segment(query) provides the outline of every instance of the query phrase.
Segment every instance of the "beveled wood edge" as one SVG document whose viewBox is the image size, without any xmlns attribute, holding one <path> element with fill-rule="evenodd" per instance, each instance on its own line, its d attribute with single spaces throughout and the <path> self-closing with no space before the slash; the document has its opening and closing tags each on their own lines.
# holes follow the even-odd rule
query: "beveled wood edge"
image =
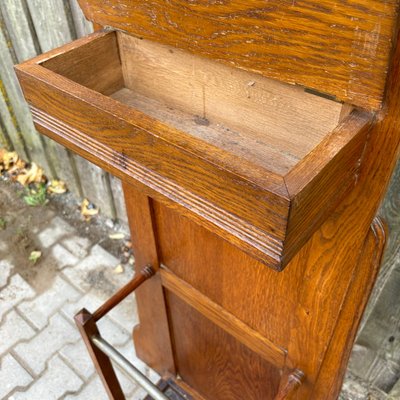
<svg viewBox="0 0 400 400">
<path fill-rule="evenodd" d="M 358 310 L 354 320 L 355 321 L 347 335 L 348 339 L 348 343 L 342 350 L 345 355 L 341 360 L 341 373 L 338 380 L 330 387 L 330 391 L 332 398 L 336 398 L 339 394 L 343 381 L 347 365 L 356 336 L 362 321 L 363 314 L 372 291 L 376 277 L 379 272 L 384 251 L 387 242 L 388 228 L 386 221 L 380 216 L 376 215 L 372 221 L 365 238 L 364 243 L 357 261 L 357 266 L 352 276 L 351 286 L 358 286 L 361 275 L 368 285 L 363 287 L 363 294 L 355 304 L 351 294 L 352 288 L 349 287 L 346 293 L 345 299 L 340 311 L 341 315 L 346 313 L 349 307 Z M 335 354 L 337 354 L 337 350 L 331 345 L 337 341 L 336 337 L 341 335 L 339 328 L 344 321 L 339 318 L 336 324 L 335 331 L 332 335 L 329 348 L 324 358 L 324 362 Z M 367 268 L 362 269 L 365 258 L 368 253 L 368 246 L 373 248 L 372 257 L 367 260 Z M 313 391 L 312 396 L 319 396 L 319 389 Z M 328 373 L 330 372 L 323 369 L 323 373 Z"/>
<path fill-rule="evenodd" d="M 285 180 L 291 200 L 287 230 L 284 245 L 287 250 L 282 257 L 282 262 L 285 266 L 301 248 L 316 229 L 324 222 L 326 218 L 335 208 L 356 186 L 366 147 L 369 141 L 370 130 L 375 120 L 375 115 L 359 110 L 354 110 L 330 134 L 285 176 Z"/>
<path fill-rule="evenodd" d="M 70 42 L 56 48 L 43 53 L 25 61 L 15 66 L 16 67 L 27 65 L 40 65 L 51 59 L 63 54 L 73 51 L 77 48 L 84 46 L 90 43 L 95 40 L 97 40 L 109 35 L 115 35 L 115 31 L 111 30 L 102 29 L 94 32 Z"/>
<path fill-rule="evenodd" d="M 324 168 L 338 156 L 339 152 L 335 151 L 331 152 L 329 150 L 337 148 L 343 149 L 359 132 L 367 128 L 371 127 L 375 120 L 375 114 L 370 113 L 357 109 L 355 109 L 330 133 L 312 150 L 287 173 L 284 177 L 285 184 L 287 188 L 290 199 L 294 199 Z"/>
<path fill-rule="evenodd" d="M 97 164 L 110 173 L 134 185 L 140 184 L 141 190 L 146 192 L 154 198 L 171 207 L 178 205 L 180 210 L 184 215 L 188 215 L 199 223 L 253 256 L 270 267 L 279 271 L 283 269 L 281 258 L 283 247 L 283 243 L 244 220 L 230 213 L 157 173 L 146 168 L 130 159 L 124 158 L 120 154 L 59 120 L 32 106 L 30 107 L 35 124 L 42 133 L 61 143 L 66 147 L 77 152 L 82 156 Z M 93 154 L 102 154 L 102 159 L 94 159 Z"/>
<path fill-rule="evenodd" d="M 186 282 L 181 279 L 162 264 L 159 271 L 161 276 L 161 280 L 164 287 L 172 292 L 183 300 L 222 329 L 234 337 L 240 342 L 270 363 L 279 368 L 283 368 L 286 364 L 287 352 L 286 350 L 276 345 L 223 308 Z"/>
</svg>

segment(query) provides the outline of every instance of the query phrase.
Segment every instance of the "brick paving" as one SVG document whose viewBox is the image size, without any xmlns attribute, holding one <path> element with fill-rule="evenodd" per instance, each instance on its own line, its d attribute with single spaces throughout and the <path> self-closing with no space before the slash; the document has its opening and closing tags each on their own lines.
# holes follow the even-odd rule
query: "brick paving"
<svg viewBox="0 0 400 400">
<path fill-rule="evenodd" d="M 78 235 L 74 228 L 60 217 L 49 214 L 47 223 L 39 229 L 34 227 L 30 228 L 36 235 L 43 254 L 34 285 L 22 274 L 21 269 L 12 264 L 12 257 L 5 256 L 0 262 L 0 399 L 17 400 L 56 400 L 60 399 L 77 400 L 107 400 L 106 394 L 73 322 L 73 315 L 84 306 L 92 311 L 121 286 L 132 277 L 131 267 L 125 267 L 123 273 L 115 273 L 114 269 L 119 264 L 119 260 L 105 250 L 98 244 Z M 155 383 L 159 377 L 140 361 L 136 358 L 131 339 L 132 327 L 138 323 L 134 298 L 132 296 L 99 322 L 99 326 L 103 336 L 141 369 Z M 138 400 L 144 398 L 144 392 L 123 375 L 118 372 L 127 399 Z M 40 277 L 41 270 L 46 271 L 46 263 L 52 263 L 52 267 L 55 271 L 54 276 L 44 275 Z M 8 243 L 0 239 L 0 251 L 6 255 Z"/>
</svg>

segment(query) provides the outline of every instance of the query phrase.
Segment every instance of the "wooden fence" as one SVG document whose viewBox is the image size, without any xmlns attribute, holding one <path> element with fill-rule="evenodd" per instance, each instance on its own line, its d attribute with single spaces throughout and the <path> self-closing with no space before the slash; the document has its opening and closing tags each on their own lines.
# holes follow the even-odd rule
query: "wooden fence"
<svg viewBox="0 0 400 400">
<path fill-rule="evenodd" d="M 126 223 L 126 216 L 120 181 L 96 166 L 73 154 L 55 142 L 40 135 L 35 130 L 28 107 L 23 98 L 13 70 L 13 64 L 18 63 L 64 44 L 93 31 L 92 24 L 85 20 L 76 0 L 0 0 L 0 146 L 16 150 L 21 157 L 35 162 L 42 166 L 48 176 L 64 180 L 78 199 L 86 197 L 99 207 L 103 214 Z"/>
</svg>

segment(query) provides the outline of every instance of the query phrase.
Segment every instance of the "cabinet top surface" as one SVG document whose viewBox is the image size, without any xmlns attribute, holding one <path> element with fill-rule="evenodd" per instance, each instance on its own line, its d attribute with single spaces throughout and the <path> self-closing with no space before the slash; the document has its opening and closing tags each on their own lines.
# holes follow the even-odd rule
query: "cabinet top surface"
<svg viewBox="0 0 400 400">
<path fill-rule="evenodd" d="M 162 0 L 120 0 L 79 0 L 86 17 L 93 22 L 125 31 L 133 35 L 177 47 L 243 69 L 256 72 L 278 80 L 308 87 L 333 96 L 340 100 L 372 110 L 381 108 L 392 45 L 392 38 L 396 26 L 398 0 L 355 0 L 351 1 L 313 0 L 211 0 L 172 0 L 167 2 Z"/>
</svg>

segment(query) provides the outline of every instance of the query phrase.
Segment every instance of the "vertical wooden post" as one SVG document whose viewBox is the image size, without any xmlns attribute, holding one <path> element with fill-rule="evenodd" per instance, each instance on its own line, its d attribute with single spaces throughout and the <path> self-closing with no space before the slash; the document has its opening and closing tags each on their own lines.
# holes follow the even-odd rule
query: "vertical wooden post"
<svg viewBox="0 0 400 400">
<path fill-rule="evenodd" d="M 85 309 L 82 309 L 75 317 L 75 322 L 85 343 L 96 369 L 105 387 L 109 397 L 112 400 L 125 400 L 125 398 L 111 362 L 109 358 L 94 345 L 90 339 L 94 335 L 100 336 L 95 320 L 92 314 Z"/>
<path fill-rule="evenodd" d="M 139 288 L 136 292 L 136 298 L 140 323 L 134 330 L 134 341 L 138 357 L 162 376 L 175 373 L 174 360 L 165 301 L 164 294 L 159 274 L 156 274 L 146 285 Z M 135 258 L 135 265 L 151 265 L 156 272 L 159 268 L 159 263 L 151 200 L 146 194 L 141 193 L 131 185 L 123 182 L 123 187 Z"/>
</svg>

